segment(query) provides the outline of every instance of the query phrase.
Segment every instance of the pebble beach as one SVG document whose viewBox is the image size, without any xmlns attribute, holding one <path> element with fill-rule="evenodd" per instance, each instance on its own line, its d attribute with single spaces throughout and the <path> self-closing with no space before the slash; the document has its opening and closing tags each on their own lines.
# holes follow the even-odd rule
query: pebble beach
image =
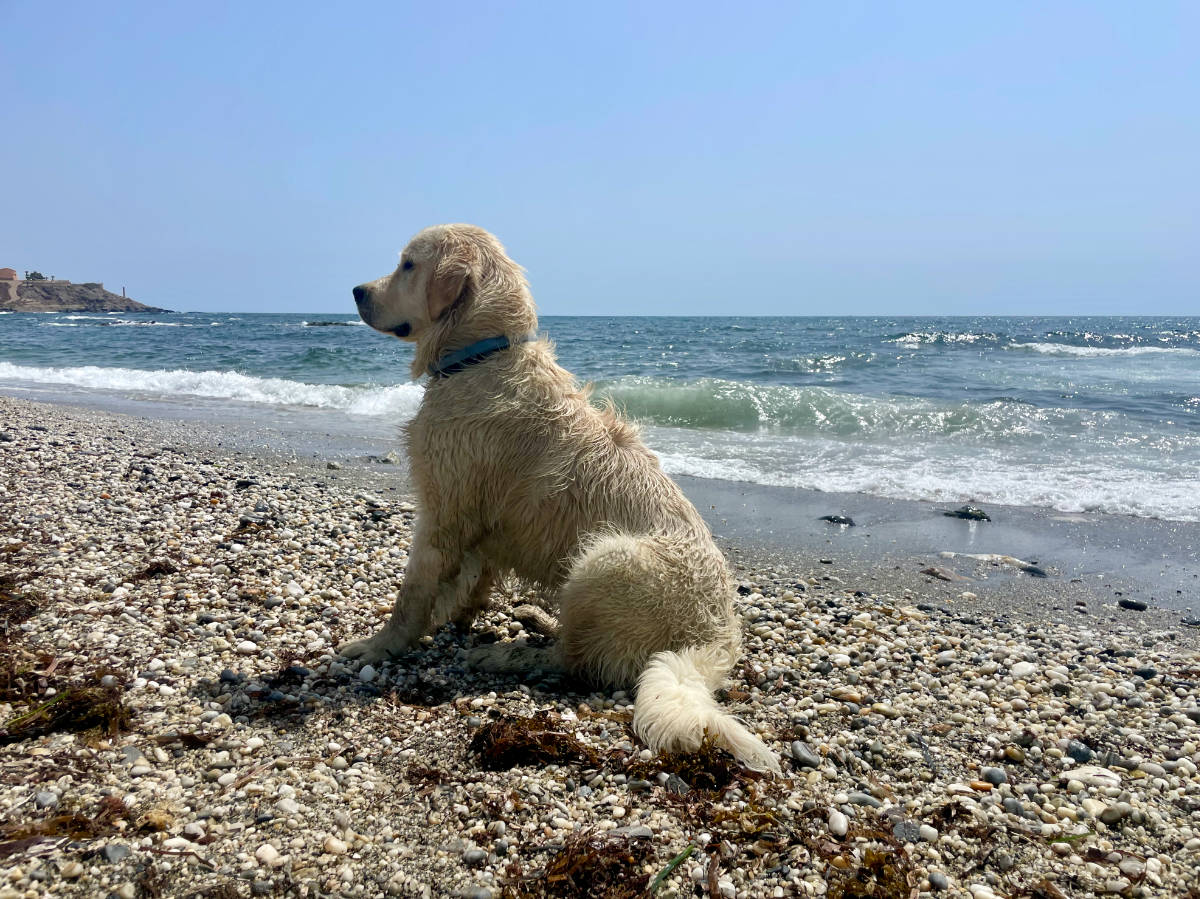
<svg viewBox="0 0 1200 899">
<path fill-rule="evenodd" d="M 746 648 L 722 699 L 782 756 L 784 777 L 771 779 L 740 770 L 712 746 L 693 757 L 656 757 L 631 734 L 632 696 L 570 681 L 555 672 L 520 681 L 468 671 L 465 653 L 483 641 L 545 640 L 513 611 L 539 598 L 519 583 L 505 584 L 471 629 L 444 628 L 409 655 L 377 668 L 339 659 L 334 647 L 383 624 L 403 574 L 416 510 L 401 481 L 377 465 L 297 460 L 269 452 L 237 452 L 198 437 L 199 426 L 0 398 L 0 899 L 41 896 L 458 896 L 967 897 L 1200 897 L 1200 631 L 1154 614 L 1037 620 L 931 603 L 918 586 L 832 574 L 817 559 L 784 572 L 743 553 L 736 571 Z"/>
</svg>

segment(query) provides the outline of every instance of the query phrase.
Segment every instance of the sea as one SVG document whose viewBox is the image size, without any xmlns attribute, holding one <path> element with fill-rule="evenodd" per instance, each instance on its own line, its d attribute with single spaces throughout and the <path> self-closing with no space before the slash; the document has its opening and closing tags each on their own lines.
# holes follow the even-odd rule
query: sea
<svg viewBox="0 0 1200 899">
<path fill-rule="evenodd" d="M 646 441 L 670 474 L 916 500 L 1017 505 L 1200 522 L 1200 317 L 546 317 L 539 330 L 555 342 L 561 363 L 640 424 Z M 155 417 L 191 419 L 249 430 L 281 450 L 306 448 L 353 458 L 396 445 L 399 425 L 416 413 L 424 387 L 409 378 L 411 347 L 367 328 L 353 315 L 215 313 L 136 314 L 0 313 L 0 392 L 24 398 L 79 403 Z"/>
</svg>

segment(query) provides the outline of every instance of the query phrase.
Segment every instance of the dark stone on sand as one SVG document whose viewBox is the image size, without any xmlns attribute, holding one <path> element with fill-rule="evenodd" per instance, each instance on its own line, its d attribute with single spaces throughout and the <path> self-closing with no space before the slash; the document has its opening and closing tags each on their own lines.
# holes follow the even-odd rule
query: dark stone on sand
<svg viewBox="0 0 1200 899">
<path fill-rule="evenodd" d="M 792 757 L 798 767 L 803 768 L 819 768 L 821 763 L 820 756 L 806 743 L 802 741 L 793 741 L 790 748 Z"/>
<path fill-rule="evenodd" d="M 1118 601 L 1118 605 L 1122 608 L 1135 611 L 1146 611 L 1149 605 L 1143 601 L 1130 599 L 1122 597 Z"/>
<path fill-rule="evenodd" d="M 1085 764 L 1091 761 L 1094 754 L 1091 748 L 1079 741 L 1075 740 L 1070 740 L 1065 753 L 1075 761 L 1081 764 Z"/>
<path fill-rule="evenodd" d="M 677 795 L 683 795 L 689 792 L 691 788 L 689 784 L 677 775 L 672 773 L 669 776 L 665 784 L 665 789 L 670 793 Z"/>
<path fill-rule="evenodd" d="M 824 521 L 836 525 L 848 527 L 857 526 L 851 517 L 836 514 L 821 516 L 818 520 Z"/>
<path fill-rule="evenodd" d="M 1187 627 L 1200 628 L 1200 618 L 1181 618 L 1181 624 Z"/>
<path fill-rule="evenodd" d="M 1158 672 L 1154 668 L 1148 667 L 1141 667 L 1134 669 L 1133 674 L 1145 680 L 1150 680 L 1157 676 Z"/>
<path fill-rule="evenodd" d="M 936 578 L 940 580 L 952 582 L 966 581 L 971 580 L 954 572 L 947 568 L 940 566 L 930 566 L 921 569 L 919 573 Z"/>
<path fill-rule="evenodd" d="M 4 432 L 0 432 L 0 442 L 14 442 L 16 438 L 12 433 L 7 431 L 2 431 Z"/>
<path fill-rule="evenodd" d="M 952 511 L 944 511 L 942 515 L 966 520 L 985 521 L 991 521 L 990 516 L 980 508 L 969 504 Z"/>
</svg>

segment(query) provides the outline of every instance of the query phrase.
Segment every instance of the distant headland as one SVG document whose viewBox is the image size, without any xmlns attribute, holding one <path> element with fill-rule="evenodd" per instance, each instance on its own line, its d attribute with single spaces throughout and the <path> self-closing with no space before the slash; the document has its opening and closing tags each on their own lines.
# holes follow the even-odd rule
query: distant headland
<svg viewBox="0 0 1200 899">
<path fill-rule="evenodd" d="M 18 312 L 105 312 L 166 313 L 170 310 L 145 305 L 118 294 L 105 290 L 101 282 L 78 283 L 46 277 L 38 272 L 27 272 L 23 280 L 13 268 L 0 268 L 0 310 Z"/>
</svg>

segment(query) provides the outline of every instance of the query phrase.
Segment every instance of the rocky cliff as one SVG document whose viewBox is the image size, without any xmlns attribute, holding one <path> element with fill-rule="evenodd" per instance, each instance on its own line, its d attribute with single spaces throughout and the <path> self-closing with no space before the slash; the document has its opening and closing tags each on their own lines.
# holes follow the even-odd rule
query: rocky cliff
<svg viewBox="0 0 1200 899">
<path fill-rule="evenodd" d="M 145 305 L 106 290 L 99 283 L 80 283 L 37 281 L 0 281 L 0 310 L 8 310 L 16 312 L 108 312 L 163 313 L 171 311 Z"/>
</svg>

